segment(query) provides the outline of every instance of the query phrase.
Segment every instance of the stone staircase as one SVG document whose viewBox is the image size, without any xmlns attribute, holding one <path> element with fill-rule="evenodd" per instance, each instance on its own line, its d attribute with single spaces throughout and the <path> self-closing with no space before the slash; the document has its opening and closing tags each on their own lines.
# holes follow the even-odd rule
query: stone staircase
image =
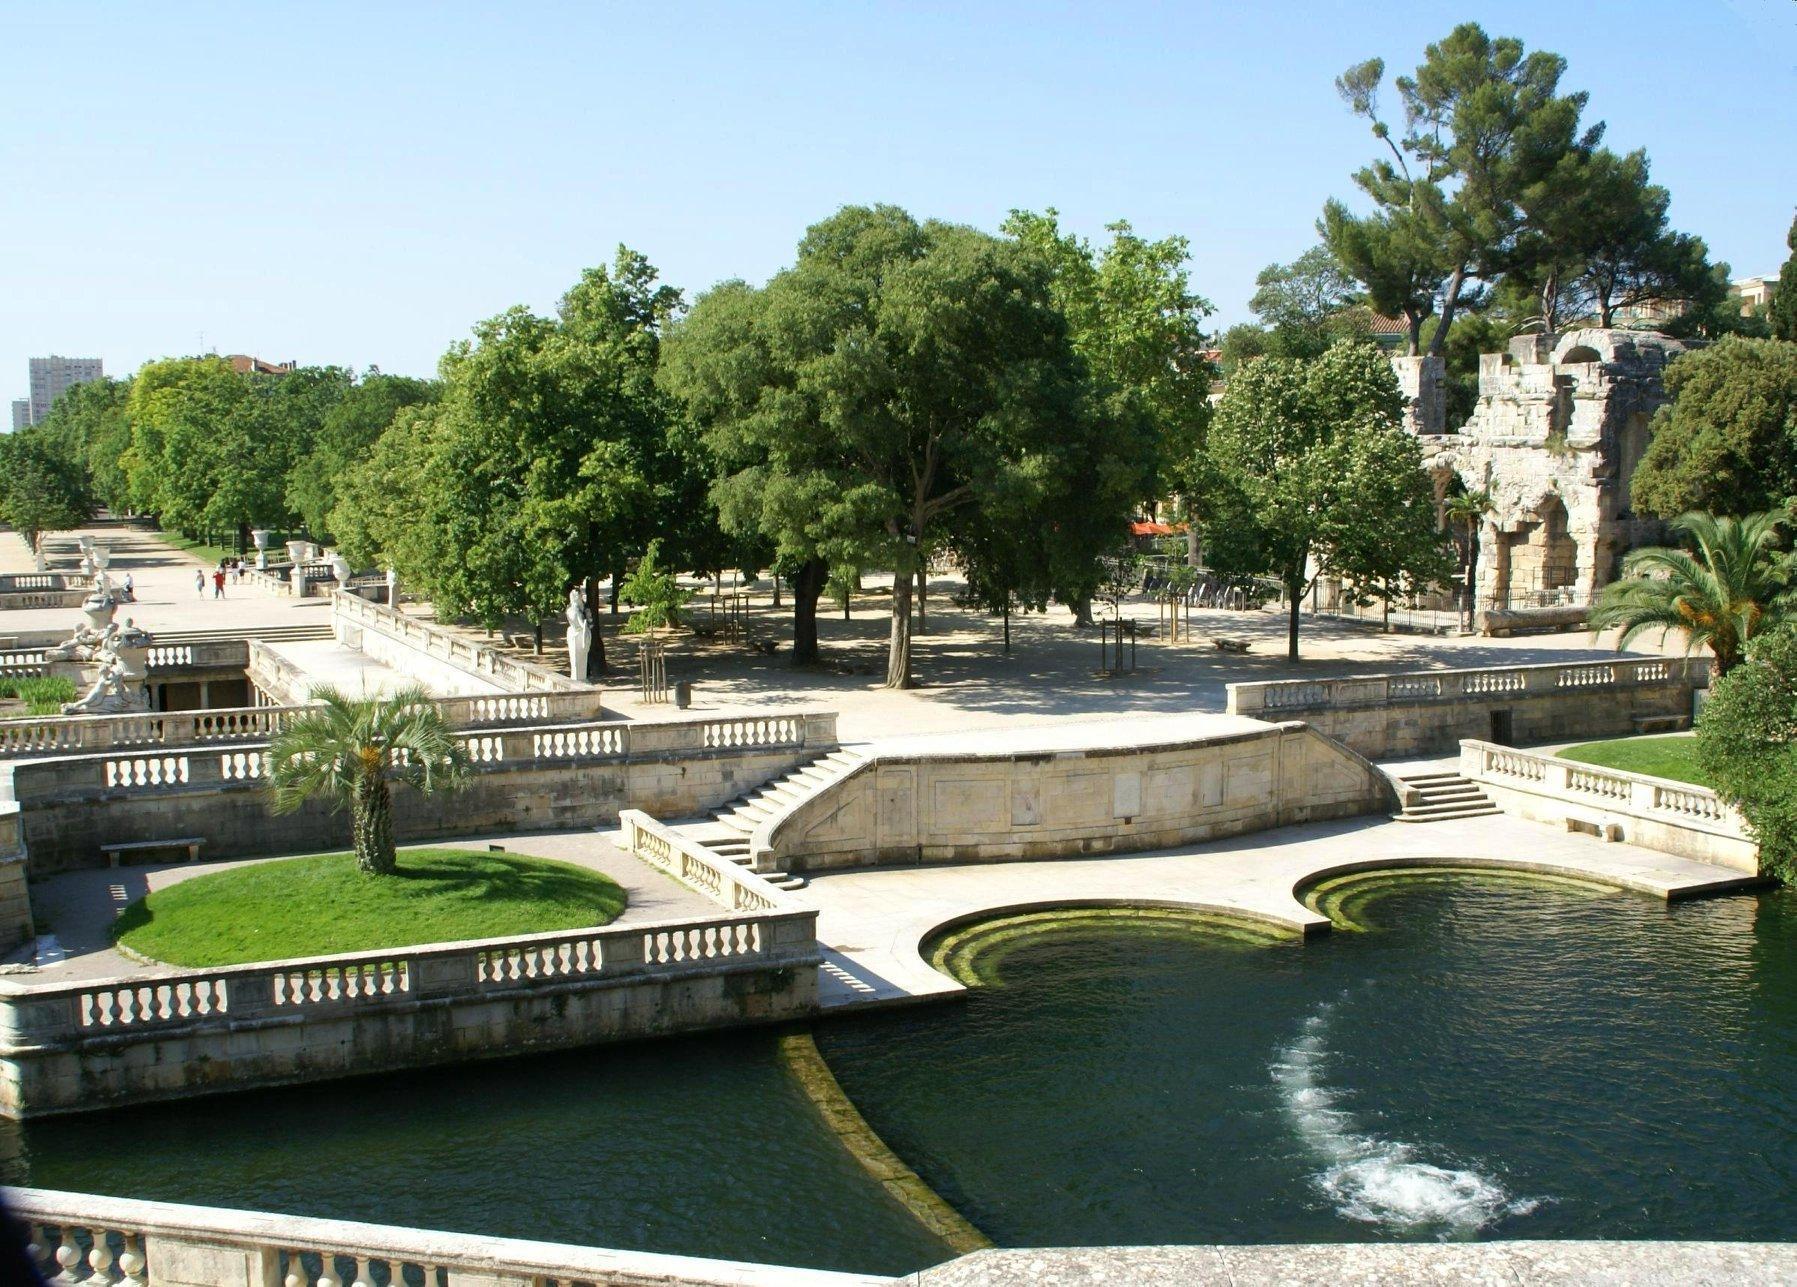
<svg viewBox="0 0 1797 1287">
<path fill-rule="evenodd" d="M 1434 772 L 1400 777 L 1398 782 L 1420 797 L 1405 805 L 1395 817 L 1398 821 L 1414 823 L 1432 822 L 1498 814 L 1499 810 L 1476 783 L 1455 772 Z"/>
<path fill-rule="evenodd" d="M 778 779 L 734 799 L 712 812 L 702 824 L 680 828 L 713 852 L 746 868 L 752 865 L 751 847 L 754 830 L 762 823 L 836 781 L 866 761 L 859 753 L 838 749 Z M 808 882 L 800 875 L 782 872 L 762 872 L 762 877 L 781 889 L 800 889 Z"/>
</svg>

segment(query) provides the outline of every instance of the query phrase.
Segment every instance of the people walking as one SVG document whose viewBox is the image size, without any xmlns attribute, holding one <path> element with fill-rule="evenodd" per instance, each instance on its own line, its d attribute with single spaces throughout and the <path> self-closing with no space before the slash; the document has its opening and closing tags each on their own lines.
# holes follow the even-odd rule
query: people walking
<svg viewBox="0 0 1797 1287">
<path fill-rule="evenodd" d="M 123 578 L 123 599 L 127 602 L 135 602 L 134 587 L 134 581 L 132 576 L 128 571 Z"/>
<path fill-rule="evenodd" d="M 195 578 L 196 593 L 203 598 L 205 593 L 206 585 L 206 576 L 203 569 L 196 569 Z"/>
<path fill-rule="evenodd" d="M 222 567 L 213 572 L 214 599 L 220 599 L 224 598 L 225 573 Z"/>
</svg>

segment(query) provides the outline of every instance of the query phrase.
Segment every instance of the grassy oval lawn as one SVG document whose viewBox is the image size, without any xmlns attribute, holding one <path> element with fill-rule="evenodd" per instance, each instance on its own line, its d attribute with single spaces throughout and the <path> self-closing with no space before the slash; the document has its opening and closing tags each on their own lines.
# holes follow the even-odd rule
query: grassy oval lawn
<svg viewBox="0 0 1797 1287">
<path fill-rule="evenodd" d="M 143 956 L 174 965 L 203 967 L 596 926 L 613 921 L 626 907 L 627 892 L 607 875 L 568 863 L 513 854 L 451 849 L 401 850 L 394 875 L 364 876 L 348 852 L 255 863 L 188 879 L 151 893 L 128 906 L 113 925 L 114 941 Z"/>
<path fill-rule="evenodd" d="M 1586 743 L 1559 750 L 1558 757 L 1592 765 L 1705 786 L 1709 785 L 1696 764 L 1696 737 L 1688 735 L 1631 737 Z"/>
</svg>

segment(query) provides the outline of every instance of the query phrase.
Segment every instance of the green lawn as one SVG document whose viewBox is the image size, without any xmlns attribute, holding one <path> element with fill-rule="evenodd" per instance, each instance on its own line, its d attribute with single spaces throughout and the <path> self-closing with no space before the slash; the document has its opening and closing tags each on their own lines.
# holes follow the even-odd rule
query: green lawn
<svg viewBox="0 0 1797 1287">
<path fill-rule="evenodd" d="M 1709 786 L 1696 765 L 1696 738 L 1692 736 L 1643 736 L 1585 743 L 1558 751 L 1559 757 L 1584 763 L 1705 786 Z"/>
<path fill-rule="evenodd" d="M 57 715 L 64 703 L 73 701 L 77 695 L 77 688 L 73 681 L 63 677 L 36 676 L 10 679 L 0 679 L 0 700 L 14 699 L 25 703 L 25 711 L 12 713 L 28 716 Z"/>
<path fill-rule="evenodd" d="M 624 910 L 627 893 L 607 876 L 571 864 L 508 853 L 432 849 L 400 851 L 397 873 L 382 878 L 362 875 L 347 852 L 253 864 L 188 879 L 130 904 L 114 924 L 114 940 L 142 955 L 178 966 L 212 966 L 604 925 Z"/>
</svg>

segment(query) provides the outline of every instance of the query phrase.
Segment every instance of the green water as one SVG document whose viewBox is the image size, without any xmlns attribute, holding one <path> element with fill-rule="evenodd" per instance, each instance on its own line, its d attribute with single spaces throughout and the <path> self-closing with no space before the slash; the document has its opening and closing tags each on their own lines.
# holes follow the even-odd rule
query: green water
<svg viewBox="0 0 1797 1287">
<path fill-rule="evenodd" d="M 1674 904 L 1574 887 L 1452 876 L 1348 885 L 1323 903 L 1365 928 L 1299 944 L 1111 916 L 962 940 L 949 958 L 987 981 L 965 1002 L 823 1023 L 818 1041 L 847 1092 L 885 1141 L 999 1244 L 1483 1237 L 1788 1238 L 1797 1194 L 1797 898 L 1788 892 Z M 885 1272 L 931 1264 L 944 1254 L 841 1150 L 777 1061 L 771 1034 L 745 1033 L 610 1048 L 37 1122 L 0 1136 L 0 1170 L 10 1182 L 581 1243 Z"/>
</svg>

